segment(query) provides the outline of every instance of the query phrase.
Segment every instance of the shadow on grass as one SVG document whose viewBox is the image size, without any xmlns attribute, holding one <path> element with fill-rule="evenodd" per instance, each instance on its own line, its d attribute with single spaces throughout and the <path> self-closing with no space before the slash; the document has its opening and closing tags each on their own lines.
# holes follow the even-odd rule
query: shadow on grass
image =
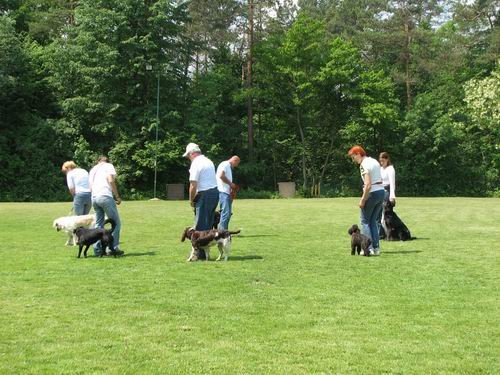
<svg viewBox="0 0 500 375">
<path fill-rule="evenodd" d="M 382 250 L 381 254 L 393 254 L 397 255 L 401 254 L 401 255 L 417 253 L 421 253 L 424 252 L 420 250 L 416 250 L 400 251 L 384 251 Z"/>
<path fill-rule="evenodd" d="M 278 235 L 274 234 L 262 234 L 248 235 L 240 234 L 234 237 L 242 238 L 246 238 L 261 237 L 278 237 Z"/>
<path fill-rule="evenodd" d="M 246 256 L 230 256 L 228 259 L 228 261 L 239 261 L 256 260 L 263 259 L 263 257 L 261 256 L 253 255 L 250 255 Z"/>
<path fill-rule="evenodd" d="M 154 251 L 148 251 L 150 252 L 136 253 L 126 253 L 122 256 L 127 257 L 144 256 L 151 256 L 156 255 L 156 252 Z"/>
<path fill-rule="evenodd" d="M 380 238 L 381 241 L 390 243 L 391 242 L 407 242 L 407 243 L 411 241 L 428 240 L 430 240 L 430 238 L 426 237 L 412 237 L 412 239 L 411 240 L 403 241 L 397 240 L 389 241 L 384 238 Z"/>
<path fill-rule="evenodd" d="M 148 251 L 150 252 L 136 253 L 126 253 L 120 256 L 115 257 L 117 258 L 127 257 L 146 256 L 151 256 L 156 255 L 156 252 L 154 251 Z M 100 258 L 116 258 L 112 255 L 108 255 L 101 257 L 102 256 L 90 255 L 87 257 Z"/>
</svg>

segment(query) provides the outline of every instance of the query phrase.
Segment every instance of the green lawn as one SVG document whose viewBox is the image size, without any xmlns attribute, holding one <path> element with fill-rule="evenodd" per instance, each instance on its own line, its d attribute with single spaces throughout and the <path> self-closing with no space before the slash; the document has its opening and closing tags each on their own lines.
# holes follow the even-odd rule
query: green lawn
<svg viewBox="0 0 500 375">
<path fill-rule="evenodd" d="M 191 247 L 179 241 L 184 227 L 192 223 L 192 212 L 187 202 L 125 202 L 119 207 L 123 223 L 121 248 L 126 251 L 126 257 L 76 259 L 77 248 L 64 246 L 65 236 L 51 228 L 53 219 L 69 212 L 70 203 L 0 203 L 0 373 L 207 374 L 490 374 L 499 373 L 499 301 L 500 199 L 438 198 L 399 198 L 396 211 L 418 239 L 410 242 L 382 242 L 381 257 L 351 257 L 348 227 L 358 221 L 357 198 L 302 200 L 236 200 L 231 228 L 242 228 L 242 235 L 234 239 L 232 255 L 227 262 L 185 262 Z"/>
</svg>

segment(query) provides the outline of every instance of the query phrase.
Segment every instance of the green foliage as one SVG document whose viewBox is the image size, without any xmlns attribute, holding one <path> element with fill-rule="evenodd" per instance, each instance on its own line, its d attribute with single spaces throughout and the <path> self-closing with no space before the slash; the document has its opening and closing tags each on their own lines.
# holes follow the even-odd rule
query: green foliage
<svg viewBox="0 0 500 375">
<path fill-rule="evenodd" d="M 36 67 L 37 51 L 30 43 L 25 43 L 16 35 L 13 21 L 8 17 L 0 15 L 0 171 L 0 200 L 21 200 L 25 201 L 59 199 L 65 199 L 67 193 L 58 186 L 61 182 L 60 166 L 67 150 L 62 139 L 57 136 L 51 127 L 48 117 L 54 116 L 55 110 L 50 91 Z"/>
<path fill-rule="evenodd" d="M 217 160 L 225 160 L 231 155 L 236 154 L 246 147 L 242 135 L 245 128 L 243 114 L 245 110 L 241 89 L 241 62 L 231 57 L 228 52 L 221 51 L 210 71 L 195 77 L 191 91 L 192 100 L 187 121 L 189 131 L 193 134 L 192 138 L 184 141 L 195 141 L 204 146 L 203 150 L 209 152 L 211 156 Z"/>
<path fill-rule="evenodd" d="M 234 0 L 194 1 L 155 0 L 144 2 L 133 0 L 11 0 L 0 3 L 0 200 L 51 200 L 68 198 L 60 168 L 62 162 L 71 158 L 84 168 L 90 168 L 98 154 L 108 154 L 118 169 L 120 188 L 124 196 L 143 197 L 150 194 L 156 169 L 160 192 L 165 183 L 185 182 L 188 162 L 180 157 L 187 142 L 196 141 L 216 164 L 234 154 L 243 158 L 236 177 L 248 189 L 274 191 L 280 181 L 295 181 L 307 197 L 320 186 L 322 195 L 346 195 L 359 192 L 359 175 L 345 154 L 353 144 L 362 144 L 371 156 L 389 150 L 397 167 L 398 191 L 403 194 L 452 195 L 492 195 L 499 185 L 498 52 L 498 13 L 493 1 L 467 2 L 433 1 L 300 1 L 297 6 L 292 0 L 254 2 L 253 86 L 245 86 L 247 70 L 249 3 Z M 248 161 L 247 102 L 251 96 L 253 103 L 254 144 L 252 161 Z"/>
<path fill-rule="evenodd" d="M 476 152 L 481 156 L 480 168 L 484 174 L 484 178 L 487 191 L 494 191 L 500 184 L 500 69 L 497 68 L 490 76 L 482 79 L 472 79 L 465 84 L 465 100 L 469 114 L 471 119 L 471 123 L 467 130 L 469 136 L 471 136 L 476 140 L 475 145 L 479 146 Z"/>
</svg>

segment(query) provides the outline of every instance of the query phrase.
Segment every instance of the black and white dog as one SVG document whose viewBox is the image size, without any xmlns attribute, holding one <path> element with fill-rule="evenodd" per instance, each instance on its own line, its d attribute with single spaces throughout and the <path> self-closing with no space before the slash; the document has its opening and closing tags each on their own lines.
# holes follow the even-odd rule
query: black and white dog
<svg viewBox="0 0 500 375">
<path fill-rule="evenodd" d="M 415 237 L 412 237 L 410 232 L 407 227 L 394 211 L 394 205 L 389 201 L 385 201 L 383 205 L 383 212 L 382 225 L 384 229 L 386 236 L 386 240 L 391 241 L 405 241 L 415 239 Z"/>
<path fill-rule="evenodd" d="M 103 224 L 111 223 L 111 229 L 99 228 L 87 229 L 89 228 L 80 227 L 75 229 L 74 232 L 77 237 L 77 244 L 79 245 L 79 249 L 78 258 L 80 258 L 82 251 L 83 247 L 85 247 L 84 252 L 84 256 L 86 259 L 89 246 L 99 241 L 101 241 L 102 248 L 100 256 L 101 258 L 106 252 L 106 248 L 109 248 L 111 254 L 116 257 L 116 253 L 114 247 L 114 239 L 112 233 L 116 227 L 116 223 L 112 219 L 108 218 Z"/>
<path fill-rule="evenodd" d="M 231 250 L 232 235 L 240 233 L 240 230 L 237 231 L 221 230 L 214 229 L 201 231 L 197 231 L 191 227 L 187 227 L 184 231 L 180 242 L 184 242 L 186 238 L 190 239 L 192 249 L 187 261 L 193 261 L 198 260 L 197 250 L 204 250 L 206 256 L 206 260 L 210 260 L 210 248 L 217 244 L 220 254 L 216 261 L 223 259 L 226 262 Z"/>
</svg>

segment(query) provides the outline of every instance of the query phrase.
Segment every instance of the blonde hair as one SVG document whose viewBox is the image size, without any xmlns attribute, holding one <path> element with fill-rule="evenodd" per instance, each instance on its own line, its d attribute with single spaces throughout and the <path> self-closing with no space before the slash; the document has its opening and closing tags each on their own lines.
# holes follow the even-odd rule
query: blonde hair
<svg viewBox="0 0 500 375">
<path fill-rule="evenodd" d="M 77 166 L 74 161 L 67 161 L 63 163 L 62 168 L 61 168 L 63 172 L 65 172 L 69 170 L 75 169 Z"/>
</svg>

